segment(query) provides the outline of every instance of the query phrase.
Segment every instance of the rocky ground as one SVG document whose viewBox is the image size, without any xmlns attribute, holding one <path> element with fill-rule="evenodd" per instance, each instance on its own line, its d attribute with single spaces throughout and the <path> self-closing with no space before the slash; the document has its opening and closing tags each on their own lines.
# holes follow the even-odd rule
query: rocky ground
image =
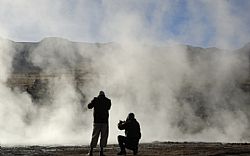
<svg viewBox="0 0 250 156">
<path fill-rule="evenodd" d="M 200 143 L 186 142 L 182 143 L 170 142 L 156 142 L 154 143 L 145 143 L 140 145 L 138 155 L 141 156 L 189 156 L 193 155 L 198 156 L 250 156 L 250 144 L 248 143 Z M 82 156 L 88 154 L 88 146 L 29 146 L 27 147 L 1 147 L 1 155 L 11 156 L 12 155 L 29 156 L 33 155 L 40 156 Z M 104 152 L 108 156 L 112 156 L 116 155 L 119 149 L 117 145 L 108 145 Z M 93 154 L 95 155 L 99 155 L 98 147 Z M 127 155 L 133 155 L 131 151 L 127 151 Z"/>
</svg>

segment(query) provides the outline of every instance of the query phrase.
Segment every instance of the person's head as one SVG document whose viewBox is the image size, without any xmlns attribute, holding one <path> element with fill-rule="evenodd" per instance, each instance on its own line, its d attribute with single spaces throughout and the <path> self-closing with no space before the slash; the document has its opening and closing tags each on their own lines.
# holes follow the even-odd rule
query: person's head
<svg viewBox="0 0 250 156">
<path fill-rule="evenodd" d="M 105 96 L 105 95 L 104 91 L 100 91 L 99 94 L 99 96 Z"/>
<path fill-rule="evenodd" d="M 127 120 L 131 120 L 136 118 L 135 117 L 134 113 L 129 113 L 127 119 Z"/>
</svg>

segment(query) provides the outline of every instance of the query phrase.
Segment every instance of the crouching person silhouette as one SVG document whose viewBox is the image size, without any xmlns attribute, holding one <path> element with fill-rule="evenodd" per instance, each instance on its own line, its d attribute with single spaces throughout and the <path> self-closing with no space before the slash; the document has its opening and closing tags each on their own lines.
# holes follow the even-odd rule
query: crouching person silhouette
<svg viewBox="0 0 250 156">
<path fill-rule="evenodd" d="M 111 105 L 111 100 L 106 97 L 104 92 L 102 91 L 100 91 L 99 96 L 94 98 L 88 105 L 89 110 L 90 109 L 94 108 L 94 113 L 93 111 L 94 119 L 93 130 L 92 137 L 90 145 L 90 150 L 88 154 L 90 156 L 94 155 L 93 154 L 93 148 L 95 148 L 97 144 L 99 136 L 101 133 L 100 144 L 100 156 L 104 156 L 103 149 L 107 144 L 108 135 L 109 131 L 108 119 L 109 117 L 109 112 Z"/>
<path fill-rule="evenodd" d="M 138 146 L 140 138 L 141 138 L 140 125 L 136 119 L 133 113 L 129 113 L 128 117 L 127 117 L 126 121 L 120 121 L 118 124 L 118 128 L 121 130 L 125 130 L 125 135 L 127 136 L 123 136 L 119 135 L 118 137 L 118 141 L 121 151 L 116 155 L 125 155 L 126 153 L 125 147 L 126 148 L 132 150 L 134 155 L 136 155 L 138 152 Z"/>
</svg>

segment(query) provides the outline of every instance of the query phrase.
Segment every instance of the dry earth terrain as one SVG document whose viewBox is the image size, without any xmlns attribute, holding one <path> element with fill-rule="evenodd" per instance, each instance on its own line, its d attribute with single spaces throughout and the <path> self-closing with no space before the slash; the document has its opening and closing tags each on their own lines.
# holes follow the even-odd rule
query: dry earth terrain
<svg viewBox="0 0 250 156">
<path fill-rule="evenodd" d="M 182 142 L 184 143 L 178 142 L 156 142 L 154 143 L 144 143 L 140 145 L 138 155 L 141 156 L 200 156 L 250 156 L 250 143 L 214 143 L 192 142 Z M 88 154 L 88 146 L 29 146 L 25 147 L 1 147 L 1 155 L 8 156 L 14 155 L 27 156 L 35 155 L 44 156 L 82 156 Z M 108 145 L 104 152 L 108 156 L 112 156 L 116 155 L 119 149 L 117 145 Z M 93 155 L 99 155 L 98 149 L 96 149 Z M 127 155 L 133 155 L 131 151 L 127 151 Z"/>
</svg>

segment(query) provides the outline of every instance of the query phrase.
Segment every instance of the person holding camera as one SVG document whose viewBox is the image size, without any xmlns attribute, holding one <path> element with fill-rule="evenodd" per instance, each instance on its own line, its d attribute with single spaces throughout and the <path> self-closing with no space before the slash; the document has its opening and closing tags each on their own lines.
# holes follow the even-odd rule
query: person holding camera
<svg viewBox="0 0 250 156">
<path fill-rule="evenodd" d="M 109 111 L 111 107 L 111 100 L 104 95 L 106 94 L 102 91 L 100 91 L 98 97 L 94 97 L 94 99 L 88 104 L 88 108 L 91 109 L 93 108 L 94 110 L 93 114 L 94 116 L 94 121 L 92 137 L 90 145 L 90 150 L 88 154 L 89 156 L 93 156 L 93 148 L 95 148 L 97 144 L 99 136 L 100 135 L 101 135 L 100 144 L 100 156 L 104 156 L 103 149 L 107 144 L 109 129 L 108 121 L 109 117 Z"/>
<path fill-rule="evenodd" d="M 140 126 L 139 122 L 135 119 L 135 117 L 134 113 L 129 113 L 127 118 L 126 121 L 120 121 L 118 124 L 118 129 L 123 130 L 125 130 L 125 136 L 119 135 L 118 137 L 118 141 L 121 151 L 116 155 L 125 155 L 126 153 L 125 147 L 126 148 L 132 150 L 134 155 L 136 155 L 138 152 L 138 147 L 139 141 L 141 138 Z"/>
</svg>

